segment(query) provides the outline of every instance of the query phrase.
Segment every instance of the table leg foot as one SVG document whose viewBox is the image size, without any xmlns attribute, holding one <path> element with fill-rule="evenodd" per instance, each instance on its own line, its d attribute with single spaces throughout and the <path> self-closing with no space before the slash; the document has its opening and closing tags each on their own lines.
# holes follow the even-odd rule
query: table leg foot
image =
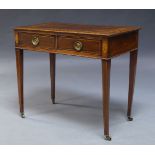
<svg viewBox="0 0 155 155">
<path fill-rule="evenodd" d="M 55 101 L 54 97 L 52 100 L 53 105 L 54 104 L 56 104 Z"/>
<path fill-rule="evenodd" d="M 128 117 L 128 121 L 133 121 L 133 118 L 129 116 Z"/>
<path fill-rule="evenodd" d="M 21 118 L 25 118 L 25 117 L 24 113 L 20 113 Z"/>
<path fill-rule="evenodd" d="M 111 141 L 111 137 L 108 135 L 104 135 L 104 139 L 108 141 Z"/>
</svg>

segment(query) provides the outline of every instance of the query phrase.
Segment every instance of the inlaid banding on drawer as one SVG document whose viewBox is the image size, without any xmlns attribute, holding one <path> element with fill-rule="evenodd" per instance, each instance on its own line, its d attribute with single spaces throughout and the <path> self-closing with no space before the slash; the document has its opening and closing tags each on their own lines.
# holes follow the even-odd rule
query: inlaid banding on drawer
<svg viewBox="0 0 155 155">
<path fill-rule="evenodd" d="M 59 36 L 58 38 L 57 45 L 57 49 L 60 50 L 67 50 L 81 52 L 87 52 L 91 54 L 92 53 L 98 55 L 100 55 L 101 51 L 101 42 L 100 40 L 90 39 L 83 39 L 75 37 L 76 38 L 72 37 Z"/>
<path fill-rule="evenodd" d="M 18 45 L 15 46 L 31 49 L 36 50 L 34 49 L 39 50 L 37 49 L 42 50 L 48 49 L 49 50 L 55 49 L 55 37 L 54 35 L 42 34 L 28 33 L 22 32 L 17 34 L 20 36 L 18 36 L 19 40 Z"/>
</svg>

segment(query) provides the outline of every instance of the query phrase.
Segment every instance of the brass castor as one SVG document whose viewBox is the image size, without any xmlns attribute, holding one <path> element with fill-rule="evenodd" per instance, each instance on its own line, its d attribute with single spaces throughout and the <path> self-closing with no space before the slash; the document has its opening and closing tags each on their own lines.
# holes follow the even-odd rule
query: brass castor
<svg viewBox="0 0 155 155">
<path fill-rule="evenodd" d="M 133 118 L 129 116 L 128 117 L 128 121 L 133 121 Z"/>
<path fill-rule="evenodd" d="M 111 141 L 111 137 L 109 135 L 105 135 L 104 138 L 105 140 L 110 141 Z"/>
<path fill-rule="evenodd" d="M 25 118 L 25 117 L 24 113 L 20 113 L 21 117 L 21 118 Z"/>
</svg>

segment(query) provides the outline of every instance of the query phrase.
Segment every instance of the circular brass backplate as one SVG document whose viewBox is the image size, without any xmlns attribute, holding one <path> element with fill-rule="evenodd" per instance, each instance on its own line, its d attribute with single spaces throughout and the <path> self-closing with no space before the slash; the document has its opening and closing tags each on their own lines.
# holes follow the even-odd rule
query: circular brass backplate
<svg viewBox="0 0 155 155">
<path fill-rule="evenodd" d="M 83 46 L 82 42 L 78 41 L 74 42 L 73 46 L 76 51 L 81 51 Z"/>
<path fill-rule="evenodd" d="M 32 42 L 33 45 L 36 46 L 39 44 L 39 38 L 37 37 L 33 37 L 31 42 Z"/>
</svg>

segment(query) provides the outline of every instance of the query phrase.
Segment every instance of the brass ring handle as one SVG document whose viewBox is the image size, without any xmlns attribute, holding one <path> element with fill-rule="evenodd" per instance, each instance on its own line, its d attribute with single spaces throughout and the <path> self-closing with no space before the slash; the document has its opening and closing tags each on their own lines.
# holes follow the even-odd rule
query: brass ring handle
<svg viewBox="0 0 155 155">
<path fill-rule="evenodd" d="M 82 42 L 78 41 L 74 42 L 73 46 L 76 51 L 81 51 L 83 46 Z"/>
<path fill-rule="evenodd" d="M 37 37 L 33 37 L 31 42 L 32 42 L 33 45 L 36 46 L 39 44 L 39 38 Z"/>
</svg>

